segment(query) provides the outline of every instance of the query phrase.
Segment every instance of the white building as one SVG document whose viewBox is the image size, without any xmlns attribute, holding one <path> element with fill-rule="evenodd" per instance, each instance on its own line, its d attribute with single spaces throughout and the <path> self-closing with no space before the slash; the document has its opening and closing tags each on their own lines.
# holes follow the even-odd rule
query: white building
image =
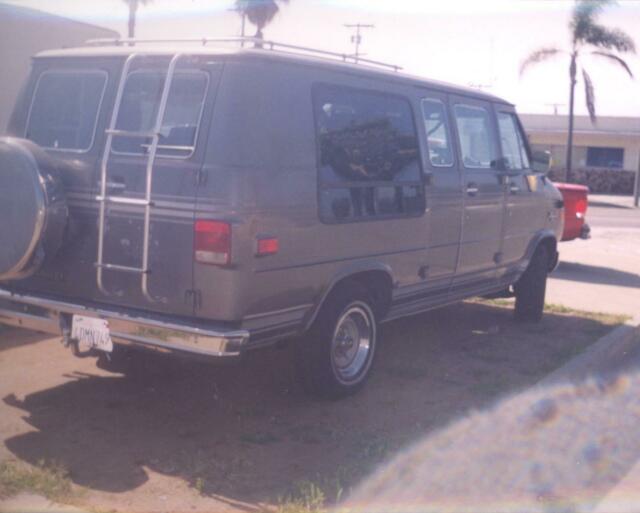
<svg viewBox="0 0 640 513">
<path fill-rule="evenodd" d="M 594 126 L 588 116 L 575 116 L 574 133 L 573 168 L 578 169 L 595 169 L 622 170 L 636 172 L 640 167 L 640 118 L 599 116 Z M 534 149 L 546 150 L 551 152 L 553 163 L 552 169 L 565 169 L 568 129 L 568 116 L 561 115 L 522 114 L 520 117 Z"/>
<path fill-rule="evenodd" d="M 76 21 L 31 9 L 7 4 L 0 4 L 0 62 L 2 66 L 2 73 L 0 93 L 0 133 L 5 131 L 17 95 L 29 72 L 31 57 L 42 50 L 78 45 L 90 38 L 119 37 L 117 32 L 97 26 Z"/>
</svg>

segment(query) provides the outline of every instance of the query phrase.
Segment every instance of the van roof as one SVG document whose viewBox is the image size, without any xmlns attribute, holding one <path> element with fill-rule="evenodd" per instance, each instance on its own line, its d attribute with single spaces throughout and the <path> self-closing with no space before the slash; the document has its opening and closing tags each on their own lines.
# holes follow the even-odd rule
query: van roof
<svg viewBox="0 0 640 513">
<path fill-rule="evenodd" d="M 162 43 L 140 46 L 130 46 L 123 43 L 85 46 L 44 51 L 36 54 L 35 59 L 63 58 L 120 57 L 125 58 L 134 52 L 142 55 L 159 56 L 183 53 L 190 55 L 232 56 L 242 58 L 265 59 L 299 63 L 306 65 L 326 67 L 376 78 L 432 88 L 443 91 L 510 105 L 512 104 L 501 98 L 473 88 L 443 82 L 392 70 L 393 66 L 363 59 L 357 63 L 339 59 L 340 54 L 309 49 L 306 51 L 318 53 L 316 55 L 279 50 L 248 48 L 232 48 L 207 44 L 205 39 L 199 44 L 172 44 Z M 264 45 L 277 44 L 266 40 Z M 329 58 L 317 55 L 329 55 L 335 58 Z M 284 44 L 283 47 L 300 48 Z M 353 59 L 352 55 L 347 58 Z"/>
</svg>

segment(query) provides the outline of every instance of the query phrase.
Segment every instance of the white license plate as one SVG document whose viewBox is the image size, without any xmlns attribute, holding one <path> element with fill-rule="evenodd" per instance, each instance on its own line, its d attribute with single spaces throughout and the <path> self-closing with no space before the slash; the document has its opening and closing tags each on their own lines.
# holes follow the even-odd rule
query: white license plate
<svg viewBox="0 0 640 513">
<path fill-rule="evenodd" d="M 111 339 L 107 321 L 102 319 L 74 315 L 72 321 L 71 337 L 78 341 L 78 349 L 83 352 L 93 349 L 108 352 L 113 352 L 113 343 Z"/>
</svg>

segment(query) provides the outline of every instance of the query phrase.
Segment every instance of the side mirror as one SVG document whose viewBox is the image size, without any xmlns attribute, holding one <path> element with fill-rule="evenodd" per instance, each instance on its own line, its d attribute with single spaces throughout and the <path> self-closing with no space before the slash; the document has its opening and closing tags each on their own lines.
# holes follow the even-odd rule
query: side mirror
<svg viewBox="0 0 640 513">
<path fill-rule="evenodd" d="M 549 151 L 532 151 L 532 169 L 536 172 L 545 174 L 545 175 L 549 173 L 551 166 L 552 162 L 551 155 Z"/>
</svg>

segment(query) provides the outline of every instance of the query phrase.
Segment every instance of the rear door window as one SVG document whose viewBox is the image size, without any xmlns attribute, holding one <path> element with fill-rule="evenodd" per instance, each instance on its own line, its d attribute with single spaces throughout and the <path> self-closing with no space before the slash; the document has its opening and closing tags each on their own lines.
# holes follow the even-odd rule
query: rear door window
<svg viewBox="0 0 640 513">
<path fill-rule="evenodd" d="M 453 164 L 453 154 L 450 141 L 449 128 L 445 106 L 440 100 L 434 99 L 424 99 L 422 102 L 422 107 L 428 144 L 429 158 L 432 165 L 436 167 L 451 167 Z"/>
<path fill-rule="evenodd" d="M 342 222 L 377 218 L 422 215 L 424 211 L 424 189 L 416 129 L 411 105 L 406 98 L 336 86 L 321 85 L 314 87 L 314 96 L 319 154 L 320 214 L 324 222 Z"/>
<path fill-rule="evenodd" d="M 171 85 L 159 139 L 157 154 L 185 158 L 190 156 L 194 151 L 208 84 L 208 74 L 202 71 L 176 71 Z M 166 73 L 159 71 L 133 71 L 127 78 L 116 125 L 116 129 L 139 132 L 148 132 L 153 130 L 160 104 Z M 143 139 L 131 137 L 115 136 L 112 147 L 114 152 L 141 155 L 146 154 L 151 142 L 150 138 Z"/>
<path fill-rule="evenodd" d="M 490 114 L 488 110 L 482 107 L 458 104 L 454 108 L 459 141 L 464 166 L 467 168 L 484 169 L 491 169 L 495 167 L 496 157 L 494 149 L 495 148 L 493 131 Z"/>
<path fill-rule="evenodd" d="M 498 122 L 502 151 L 507 169 L 514 170 L 524 170 L 530 168 L 529 160 L 523 135 L 516 117 L 513 113 L 500 112 L 498 115 Z"/>
<path fill-rule="evenodd" d="M 107 73 L 99 70 L 91 71 L 51 70 L 42 73 L 37 82 L 29 115 L 25 137 L 45 148 L 51 149 L 84 152 L 91 148 L 95 134 L 97 119 L 107 80 Z"/>
</svg>

